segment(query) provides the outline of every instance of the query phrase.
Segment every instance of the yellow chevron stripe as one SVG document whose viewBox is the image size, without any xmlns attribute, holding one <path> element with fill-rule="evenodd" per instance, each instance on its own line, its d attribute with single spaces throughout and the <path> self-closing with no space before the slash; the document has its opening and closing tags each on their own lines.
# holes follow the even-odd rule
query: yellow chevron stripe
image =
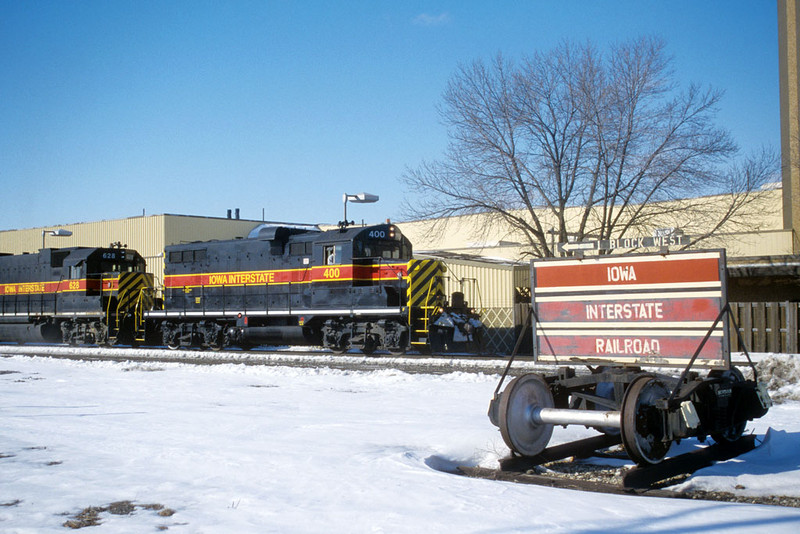
<svg viewBox="0 0 800 534">
<path fill-rule="evenodd" d="M 408 267 L 408 276 L 409 280 L 408 297 L 409 305 L 413 307 L 433 306 L 439 304 L 444 295 L 444 285 L 443 274 L 445 270 L 444 264 L 440 261 L 436 260 L 410 260 Z"/>
<path fill-rule="evenodd" d="M 124 311 L 139 304 L 150 310 L 154 304 L 153 295 L 153 275 L 149 273 L 122 273 L 119 279 L 117 296 L 118 302 L 118 311 Z"/>
</svg>

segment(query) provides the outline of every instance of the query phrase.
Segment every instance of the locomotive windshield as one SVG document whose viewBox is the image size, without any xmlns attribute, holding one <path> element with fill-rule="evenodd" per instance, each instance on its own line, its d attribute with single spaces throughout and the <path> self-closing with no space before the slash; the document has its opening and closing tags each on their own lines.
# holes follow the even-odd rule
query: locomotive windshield
<svg viewBox="0 0 800 534">
<path fill-rule="evenodd" d="M 390 260 L 407 260 L 411 258 L 411 243 L 393 226 L 387 225 L 383 225 L 366 229 L 355 237 L 353 243 L 353 258 L 378 258 Z"/>
<path fill-rule="evenodd" d="M 146 267 L 144 259 L 134 252 L 123 249 L 115 249 L 111 250 L 105 249 L 99 254 L 99 258 L 95 255 L 89 265 L 89 272 L 94 273 L 104 273 L 117 272 L 121 273 L 128 272 L 145 272 Z"/>
</svg>

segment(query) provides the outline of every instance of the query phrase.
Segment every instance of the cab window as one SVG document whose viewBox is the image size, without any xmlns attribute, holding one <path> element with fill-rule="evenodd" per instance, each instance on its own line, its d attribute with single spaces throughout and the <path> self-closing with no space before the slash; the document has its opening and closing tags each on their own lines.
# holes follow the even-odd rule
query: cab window
<svg viewBox="0 0 800 534">
<path fill-rule="evenodd" d="M 342 252 L 342 245 L 325 245 L 323 250 L 324 262 L 325 265 L 331 265 L 336 264 L 341 262 Z"/>
</svg>

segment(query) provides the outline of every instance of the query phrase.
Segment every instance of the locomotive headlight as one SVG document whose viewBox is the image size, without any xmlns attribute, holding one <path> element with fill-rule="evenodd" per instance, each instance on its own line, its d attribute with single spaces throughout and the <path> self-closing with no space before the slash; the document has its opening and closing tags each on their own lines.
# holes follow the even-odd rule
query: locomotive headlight
<svg viewBox="0 0 800 534">
<path fill-rule="evenodd" d="M 390 238 L 394 238 L 395 236 L 395 228 L 394 226 L 390 226 L 389 229 L 389 236 Z"/>
</svg>

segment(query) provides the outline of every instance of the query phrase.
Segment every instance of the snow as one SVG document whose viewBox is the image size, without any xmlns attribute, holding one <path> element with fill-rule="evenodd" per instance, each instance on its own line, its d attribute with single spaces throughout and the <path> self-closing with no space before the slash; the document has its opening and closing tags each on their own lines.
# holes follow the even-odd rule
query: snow
<svg viewBox="0 0 800 534">
<path fill-rule="evenodd" d="M 509 452 L 496 429 L 485 415 L 499 376 L 468 372 L 433 375 L 384 370 L 372 372 L 241 364 L 193 365 L 182 363 L 83 361 L 9 354 L 15 351 L 3 346 L 0 369 L 0 533 L 65 532 L 64 523 L 89 506 L 106 507 L 117 501 L 131 501 L 137 510 L 128 515 L 100 514 L 101 524 L 89 532 L 184 532 L 188 533 L 337 532 L 527 532 L 542 529 L 553 532 L 753 532 L 797 532 L 800 527 L 800 508 L 588 493 L 464 477 L 447 472 L 457 465 L 495 466 Z M 742 494 L 800 496 L 800 383 L 795 376 L 772 387 L 783 395 L 766 416 L 747 425 L 763 444 L 748 454 L 697 472 L 680 486 Z M 593 435 L 583 428 L 556 428 L 551 445 Z M 143 505 L 160 504 L 175 514 L 163 515 Z M 766 361 L 785 360 L 792 370 L 797 358 L 770 356 Z"/>
</svg>

